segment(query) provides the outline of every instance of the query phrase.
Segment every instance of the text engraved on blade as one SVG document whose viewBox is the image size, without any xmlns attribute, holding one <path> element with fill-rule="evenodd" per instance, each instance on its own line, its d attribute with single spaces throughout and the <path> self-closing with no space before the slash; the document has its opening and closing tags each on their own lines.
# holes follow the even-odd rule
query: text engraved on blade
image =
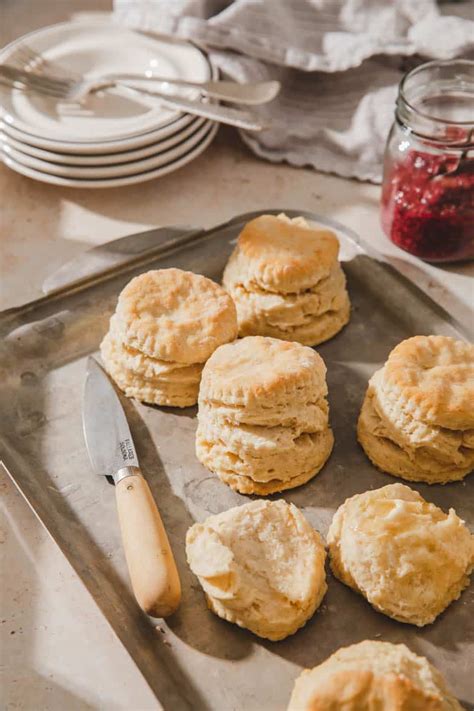
<svg viewBox="0 0 474 711">
<path fill-rule="evenodd" d="M 135 456 L 133 446 L 131 441 L 128 437 L 120 442 L 120 449 L 122 457 L 124 462 L 135 459 Z"/>
</svg>

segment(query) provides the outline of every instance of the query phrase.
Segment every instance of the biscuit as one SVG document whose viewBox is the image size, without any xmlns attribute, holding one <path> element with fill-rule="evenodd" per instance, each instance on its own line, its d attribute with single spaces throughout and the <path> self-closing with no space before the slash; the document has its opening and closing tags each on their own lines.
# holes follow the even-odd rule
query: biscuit
<svg viewBox="0 0 474 711">
<path fill-rule="evenodd" d="M 329 275 L 338 258 L 339 244 L 337 237 L 329 230 L 314 229 L 300 220 L 294 221 L 282 216 L 262 215 L 247 223 L 239 236 L 237 246 L 231 256 L 224 272 L 224 282 L 242 285 L 251 289 L 255 286 L 270 292 L 283 293 L 293 293 L 312 288 L 321 280 Z"/>
<path fill-rule="evenodd" d="M 199 405 L 238 411 L 237 421 L 252 424 L 286 424 L 285 410 L 292 407 L 291 421 L 298 418 L 298 408 L 303 413 L 301 417 L 304 425 L 305 408 L 315 404 L 328 393 L 325 379 L 326 367 L 321 357 L 313 350 L 298 344 L 265 337 L 248 337 L 219 347 L 208 360 L 203 370 L 199 399 Z M 272 413 L 278 413 L 278 422 L 274 421 Z"/>
<path fill-rule="evenodd" d="M 337 510 L 332 521 L 327 538 L 332 572 L 344 583 L 364 596 L 376 610 L 401 622 L 422 626 L 429 624 L 455 600 L 469 583 L 469 575 L 474 565 L 474 537 L 452 508 L 447 515 L 433 504 L 426 502 L 419 493 L 402 484 L 398 483 L 350 497 Z"/>
<path fill-rule="evenodd" d="M 350 304 L 344 274 L 338 261 L 339 244 L 336 236 L 332 232 L 311 228 L 302 217 L 291 220 L 284 215 L 275 216 L 264 215 L 248 223 L 239 236 L 237 245 L 229 260 L 224 272 L 223 283 L 236 303 L 240 336 L 259 335 L 300 342 L 304 345 L 313 346 L 331 338 L 348 322 L 350 315 Z"/>
<path fill-rule="evenodd" d="M 276 427 L 270 428 L 258 427 L 250 428 L 253 432 L 243 431 L 243 426 L 235 428 L 227 425 L 227 431 L 207 427 L 200 422 L 196 435 L 196 455 L 200 462 L 234 490 L 244 494 L 267 495 L 302 485 L 311 479 L 321 470 L 331 453 L 334 441 L 332 431 L 328 428 L 316 433 L 303 433 L 293 439 L 288 434 L 292 430 Z M 257 444 L 262 444 L 259 452 Z M 262 429 L 263 433 L 255 432 Z"/>
<path fill-rule="evenodd" d="M 237 492 L 265 495 L 302 485 L 318 473 L 331 453 L 334 439 L 329 427 L 325 363 L 316 352 L 299 344 L 261 337 L 249 337 L 218 348 L 204 367 L 199 394 L 198 427 L 196 435 L 196 454 L 201 463 Z"/>
<path fill-rule="evenodd" d="M 126 396 L 134 398 L 146 403 L 166 406 L 185 407 L 195 405 L 198 397 L 200 377 L 202 365 L 190 366 L 162 372 L 155 377 L 146 378 L 138 372 L 125 367 L 121 360 L 121 344 L 116 342 L 112 334 L 108 331 L 100 346 L 102 360 L 107 371 Z"/>
<path fill-rule="evenodd" d="M 474 439 L 472 431 L 458 432 L 427 426 L 414 420 L 408 415 L 399 416 L 396 422 L 405 424 L 405 428 L 397 429 L 387 416 L 386 411 L 392 411 L 385 405 L 385 412 L 375 389 L 369 385 L 358 420 L 357 433 L 358 439 L 368 457 L 374 465 L 383 471 L 406 480 L 442 484 L 462 479 L 471 472 L 474 466 Z"/>
<path fill-rule="evenodd" d="M 280 640 L 297 631 L 316 611 L 327 589 L 324 566 L 325 552 L 322 539 L 295 505 L 280 501 L 255 501 L 210 517 L 203 522 L 194 524 L 188 531 L 186 538 L 186 556 L 191 569 L 198 579 L 206 595 L 209 608 L 219 617 L 248 629 L 258 636 L 275 641 Z"/>
<path fill-rule="evenodd" d="M 120 293 L 116 310 L 116 329 L 121 341 L 127 346 L 135 349 L 153 358 L 187 364 L 205 362 L 215 349 L 222 344 L 234 340 L 237 336 L 237 322 L 235 306 L 230 296 L 217 284 L 201 275 L 172 268 L 146 272 L 132 279 Z"/>
<path fill-rule="evenodd" d="M 384 374 L 385 387 L 392 400 L 418 420 L 441 427 L 452 429 L 474 429 L 474 345 L 445 336 L 416 336 L 403 341 L 392 350 L 385 365 Z"/>
<path fill-rule="evenodd" d="M 287 711 L 361 711 L 462 711 L 462 707 L 449 691 L 440 672 L 423 657 L 416 655 L 403 644 L 393 644 L 386 642 L 367 640 L 338 650 L 320 665 L 302 672 L 296 680 Z"/>
</svg>

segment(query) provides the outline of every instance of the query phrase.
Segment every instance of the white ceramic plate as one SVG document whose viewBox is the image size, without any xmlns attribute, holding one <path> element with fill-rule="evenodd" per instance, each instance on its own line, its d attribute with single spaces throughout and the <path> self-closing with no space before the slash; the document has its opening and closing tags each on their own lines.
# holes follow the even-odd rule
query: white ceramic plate
<svg viewBox="0 0 474 711">
<path fill-rule="evenodd" d="M 45 161 L 28 155 L 19 151 L 5 143 L 1 144 L 1 149 L 4 155 L 25 166 L 38 171 L 65 178 L 98 179 L 112 178 L 125 176 L 135 173 L 140 173 L 157 168 L 175 161 L 201 143 L 208 133 L 211 122 L 207 121 L 190 136 L 164 152 L 159 149 L 155 155 L 140 160 L 103 167 L 81 166 L 73 166 Z"/>
<path fill-rule="evenodd" d="M 61 152 L 79 155 L 111 154 L 134 149 L 155 143 L 172 135 L 188 126 L 195 118 L 188 114 L 183 114 L 180 118 L 164 127 L 126 139 L 120 139 L 113 141 L 104 141 L 87 143 L 62 141 L 55 141 L 51 139 L 44 139 L 31 135 L 5 123 L 0 120 L 0 128 L 7 135 L 27 145 L 55 152 Z"/>
<path fill-rule="evenodd" d="M 43 182 L 65 187 L 84 188 L 108 188 L 124 186 L 148 181 L 163 176 L 180 168 L 193 160 L 201 154 L 209 145 L 213 139 L 218 129 L 218 124 L 213 124 L 210 128 L 208 133 L 201 143 L 196 146 L 190 151 L 177 160 L 161 167 L 141 173 L 124 176 L 119 178 L 87 180 L 60 177 L 29 168 L 2 154 L 4 163 L 13 170 L 27 177 Z"/>
<path fill-rule="evenodd" d="M 129 162 L 139 160 L 169 149 L 189 137 L 207 121 L 203 118 L 196 117 L 184 130 L 178 131 L 167 139 L 152 143 L 136 150 L 124 151 L 110 154 L 78 155 L 65 152 L 54 152 L 35 147 L 11 137 L 0 129 L 0 144 L 22 152 L 26 156 L 35 158 L 52 163 L 65 164 L 71 166 L 92 166 L 97 167 Z"/>
<path fill-rule="evenodd" d="M 47 60 L 61 66 L 64 71 L 78 73 L 88 78 L 123 72 L 142 74 L 150 70 L 159 75 L 201 82 L 211 78 L 210 66 L 204 54 L 194 46 L 169 39 L 153 38 L 126 28 L 103 23 L 68 22 L 38 30 L 8 45 L 0 54 L 0 62 L 13 61 L 24 43 Z M 66 106 L 54 98 L 10 88 L 0 84 L 0 108 L 4 123 L 45 139 L 89 142 L 92 135 L 95 142 L 135 136 L 168 124 L 179 116 L 179 112 L 162 106 L 158 99 L 116 88 L 90 95 L 81 106 Z M 186 96 L 197 96 L 196 91 L 186 90 Z"/>
</svg>

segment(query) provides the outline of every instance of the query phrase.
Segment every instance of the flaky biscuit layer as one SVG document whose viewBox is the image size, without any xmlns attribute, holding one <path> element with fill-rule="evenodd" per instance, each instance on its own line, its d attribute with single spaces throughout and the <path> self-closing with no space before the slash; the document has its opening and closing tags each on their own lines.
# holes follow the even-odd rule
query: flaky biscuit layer
<svg viewBox="0 0 474 711">
<path fill-rule="evenodd" d="M 199 384 L 203 367 L 202 363 L 190 364 L 185 364 L 151 358 L 140 352 L 124 345 L 118 339 L 113 325 L 115 317 L 112 317 L 110 330 L 105 336 L 100 346 L 103 359 L 108 362 L 114 362 L 116 368 L 120 368 L 133 373 L 137 376 L 145 380 L 175 383 Z"/>
<path fill-rule="evenodd" d="M 305 432 L 316 432 L 322 429 L 327 421 L 329 408 L 326 398 L 321 397 L 314 402 L 289 403 L 281 402 L 270 408 L 258 406 L 253 409 L 243 406 L 233 405 L 223 405 L 219 403 L 203 400 L 201 395 L 199 406 L 199 412 L 210 419 L 216 419 L 222 422 L 228 422 L 235 425 L 257 425 L 263 427 L 287 427 L 300 433 Z"/>
<path fill-rule="evenodd" d="M 267 440 L 259 451 L 247 445 L 242 436 L 233 438 L 225 432 L 219 436 L 218 432 L 199 423 L 196 435 L 196 454 L 201 463 L 234 489 L 243 493 L 257 493 L 264 495 L 298 486 L 312 478 L 321 470 L 331 453 L 334 440 L 332 432 L 329 428 L 313 434 L 303 433 L 279 450 L 276 446 L 272 451 L 271 444 L 278 442 L 278 436 L 268 431 L 261 438 Z M 280 441 L 284 441 L 284 437 L 280 435 Z"/>
<path fill-rule="evenodd" d="M 460 449 L 461 462 L 458 455 L 453 462 L 442 456 L 439 452 L 428 447 L 403 447 L 398 444 L 392 433 L 379 416 L 373 404 L 373 400 L 368 392 L 364 401 L 358 421 L 357 432 L 358 439 L 368 457 L 375 466 L 385 472 L 409 481 L 414 481 L 432 484 L 444 484 L 462 479 L 471 472 L 474 466 L 474 447 Z"/>
<path fill-rule="evenodd" d="M 243 285 L 223 282 L 224 286 L 233 298 L 237 305 L 239 323 L 253 320 L 265 322 L 282 327 L 294 328 L 305 325 L 312 320 L 328 311 L 338 310 L 345 302 L 345 277 L 340 265 L 336 264 L 327 278 L 323 279 L 317 287 L 295 294 L 279 294 L 255 288 L 251 290 L 246 289 Z"/>
<path fill-rule="evenodd" d="M 104 366 L 115 382 L 127 397 L 135 398 L 146 403 L 165 406 L 182 407 L 192 406 L 197 403 L 199 388 L 199 377 L 196 381 L 195 375 L 191 378 L 175 379 L 176 371 L 152 378 L 146 378 L 135 372 L 123 366 L 114 347 L 114 340 L 107 333 L 101 345 L 101 354 Z M 180 368 L 177 372 L 181 372 Z"/>
<path fill-rule="evenodd" d="M 266 336 L 283 340 L 294 341 L 306 346 L 315 346 L 328 340 L 336 335 L 350 320 L 350 301 L 345 291 L 340 300 L 341 305 L 337 310 L 329 311 L 310 319 L 303 325 L 295 327 L 273 324 L 263 318 L 259 315 L 241 308 L 243 303 L 236 300 L 239 321 L 239 336 L 256 335 Z"/>
</svg>

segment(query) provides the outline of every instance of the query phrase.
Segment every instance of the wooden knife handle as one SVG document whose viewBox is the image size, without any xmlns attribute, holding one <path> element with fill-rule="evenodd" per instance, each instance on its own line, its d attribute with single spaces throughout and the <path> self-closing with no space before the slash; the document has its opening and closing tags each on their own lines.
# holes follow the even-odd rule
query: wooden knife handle
<svg viewBox="0 0 474 711">
<path fill-rule="evenodd" d="M 154 617 L 167 617 L 178 609 L 181 597 L 181 587 L 178 573 L 167 535 L 154 499 L 147 483 L 137 469 L 135 474 L 121 479 L 116 485 L 116 499 L 125 555 L 133 590 L 137 601 L 143 611 Z"/>
</svg>

